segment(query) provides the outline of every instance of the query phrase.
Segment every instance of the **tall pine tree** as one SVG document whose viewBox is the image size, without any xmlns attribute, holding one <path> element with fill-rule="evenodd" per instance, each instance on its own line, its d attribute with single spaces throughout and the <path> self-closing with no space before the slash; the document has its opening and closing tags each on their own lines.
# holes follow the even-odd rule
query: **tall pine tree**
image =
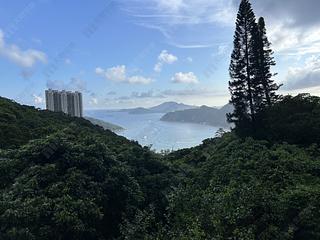
<svg viewBox="0 0 320 240">
<path fill-rule="evenodd" d="M 231 102 L 234 106 L 234 112 L 228 115 L 228 121 L 235 124 L 236 127 L 245 128 L 248 124 L 253 131 L 256 126 L 255 122 L 257 113 L 264 109 L 266 106 L 270 106 L 278 100 L 280 96 L 276 92 L 280 87 L 272 79 L 276 74 L 271 73 L 271 67 L 275 65 L 275 62 L 271 48 L 271 44 L 267 38 L 266 31 L 265 22 L 262 17 L 256 24 L 256 19 L 249 0 L 242 0 L 240 6 L 236 22 L 236 29 L 234 37 L 234 49 L 231 57 L 231 61 L 229 70 L 231 79 L 229 82 L 229 88 L 231 95 Z"/>
<path fill-rule="evenodd" d="M 240 6 L 236 22 L 236 29 L 234 37 L 234 49 L 231 57 L 231 61 L 229 70 L 231 79 L 229 82 L 229 88 L 231 95 L 231 102 L 234 106 L 234 112 L 228 115 L 228 121 L 238 126 L 242 123 L 248 121 L 254 124 L 256 111 L 255 102 L 259 101 L 260 95 L 256 90 L 259 84 L 255 82 L 255 72 L 256 72 L 254 59 L 256 54 L 256 49 L 253 44 L 258 27 L 256 21 L 255 15 L 250 4 L 249 0 L 242 0 Z"/>
<path fill-rule="evenodd" d="M 270 106 L 278 100 L 280 96 L 276 92 L 281 86 L 277 85 L 272 78 L 277 74 L 271 73 L 271 67 L 276 65 L 273 55 L 273 52 L 271 48 L 271 44 L 268 39 L 266 33 L 266 29 L 265 22 L 262 16 L 258 21 L 257 27 L 257 31 L 255 35 L 255 39 L 254 40 L 256 48 L 255 64 L 256 71 L 255 76 L 255 82 L 259 82 L 263 90 L 263 100 L 261 103 L 260 108 L 263 108 L 267 106 Z"/>
</svg>

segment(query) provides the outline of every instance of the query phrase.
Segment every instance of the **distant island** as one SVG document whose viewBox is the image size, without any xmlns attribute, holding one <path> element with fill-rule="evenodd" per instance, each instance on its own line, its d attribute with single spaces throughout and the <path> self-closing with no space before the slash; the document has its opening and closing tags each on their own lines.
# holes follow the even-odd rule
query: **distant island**
<svg viewBox="0 0 320 240">
<path fill-rule="evenodd" d="M 219 109 L 206 106 L 202 106 L 198 108 L 188 109 L 185 110 L 166 113 L 161 119 L 161 121 L 174 122 L 182 122 L 202 124 L 216 126 L 224 127 L 228 127 L 231 126 L 227 123 L 226 114 L 232 112 L 233 108 L 232 105 L 228 104 Z"/>
<path fill-rule="evenodd" d="M 166 102 L 159 105 L 149 108 L 144 108 L 142 107 L 130 109 L 125 109 L 119 110 L 123 112 L 127 112 L 130 114 L 143 114 L 162 113 L 166 113 L 184 110 L 188 109 L 192 109 L 197 108 L 196 106 L 188 105 L 182 103 L 172 102 Z"/>
<path fill-rule="evenodd" d="M 109 130 L 114 132 L 118 132 L 124 130 L 124 128 L 115 124 L 114 124 L 97 119 L 90 117 L 86 117 L 84 118 L 92 123 L 92 124 L 97 125 L 105 129 L 105 130 Z"/>
</svg>

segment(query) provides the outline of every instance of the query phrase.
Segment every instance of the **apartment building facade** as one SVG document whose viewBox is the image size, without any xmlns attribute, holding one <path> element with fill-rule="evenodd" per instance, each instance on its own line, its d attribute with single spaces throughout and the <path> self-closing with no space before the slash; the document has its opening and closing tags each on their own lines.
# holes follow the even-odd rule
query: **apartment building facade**
<svg viewBox="0 0 320 240">
<path fill-rule="evenodd" d="M 63 112 L 71 116 L 76 117 L 83 117 L 83 110 L 82 93 L 75 91 L 77 92 L 65 91 L 61 91 L 49 89 L 45 91 L 46 103 L 46 109 L 51 111 L 58 112 Z"/>
</svg>

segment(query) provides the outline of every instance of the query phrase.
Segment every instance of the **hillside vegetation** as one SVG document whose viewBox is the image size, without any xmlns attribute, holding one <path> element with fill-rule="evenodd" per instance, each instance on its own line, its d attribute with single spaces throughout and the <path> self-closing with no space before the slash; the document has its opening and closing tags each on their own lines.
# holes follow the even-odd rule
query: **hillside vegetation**
<svg viewBox="0 0 320 240">
<path fill-rule="evenodd" d="M 169 160 L 180 168 L 184 173 L 186 177 L 181 185 L 170 195 L 169 202 L 170 230 L 163 235 L 162 239 L 253 239 L 297 239 L 302 240 L 320 239 L 320 149 L 318 145 L 313 145 L 306 148 L 285 144 L 272 144 L 266 141 L 257 141 L 251 138 L 241 139 L 232 134 L 226 134 L 221 138 L 208 140 L 202 145 L 198 147 L 173 153 L 169 156 Z"/>
<path fill-rule="evenodd" d="M 298 144 L 306 146 L 315 143 L 320 144 L 320 98 L 309 94 L 301 94 L 295 97 L 289 96 L 284 97 L 281 101 L 271 107 L 268 107 L 258 114 L 257 119 L 257 128 L 255 133 L 251 133 L 254 137 L 271 141 L 282 141 L 294 144 Z M 241 128 L 236 131 L 241 135 Z"/>
<path fill-rule="evenodd" d="M 155 211 L 154 217 L 158 223 L 162 221 L 167 202 L 165 195 L 169 190 L 169 186 L 174 182 L 170 168 L 162 160 L 159 156 L 142 147 L 137 144 L 95 125 L 84 119 L 72 118 L 63 114 L 37 110 L 31 107 L 23 106 L 1 97 L 0 105 L 0 239 L 112 239 L 121 236 L 121 231 L 125 231 L 127 225 L 136 221 L 136 217 L 147 211 Z"/>
<path fill-rule="evenodd" d="M 87 120 L 72 118 L 62 114 L 38 110 L 27 106 L 23 106 L 4 98 L 0 98 L 0 132 L 1 136 L 0 165 L 0 239 L 40 239 L 98 239 L 160 239 L 188 240 L 199 239 L 243 239 L 248 240 L 261 239 L 295 239 L 304 240 L 320 238 L 320 150 L 317 136 L 307 130 L 319 131 L 319 125 L 311 126 L 320 116 L 318 98 L 305 95 L 301 95 L 294 98 L 289 97 L 268 110 L 270 122 L 286 121 L 296 114 L 305 116 L 296 120 L 301 127 L 294 128 L 295 134 L 283 132 L 281 138 L 270 140 L 256 140 L 251 137 L 238 137 L 235 132 L 223 134 L 215 138 L 206 140 L 198 147 L 177 151 L 165 156 L 158 155 L 135 143 L 92 124 Z M 300 131 L 309 132 L 309 144 L 301 144 L 295 136 L 300 135 Z M 278 108 L 286 109 L 287 114 L 273 115 Z M 292 144 L 284 143 L 282 139 L 289 139 Z M 297 102 L 304 107 L 297 111 Z M 293 119 L 290 125 L 294 125 Z"/>
</svg>

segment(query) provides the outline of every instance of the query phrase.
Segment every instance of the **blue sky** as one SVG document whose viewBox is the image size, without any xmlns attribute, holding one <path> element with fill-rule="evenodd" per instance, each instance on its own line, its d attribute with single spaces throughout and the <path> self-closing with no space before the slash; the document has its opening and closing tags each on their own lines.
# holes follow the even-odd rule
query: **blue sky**
<svg viewBox="0 0 320 240">
<path fill-rule="evenodd" d="M 78 90 L 84 93 L 85 109 L 149 106 L 172 100 L 196 105 L 220 106 L 228 102 L 229 96 L 227 87 L 228 81 L 228 67 L 232 44 L 235 18 L 239 0 L 113 0 L 77 1 L 49 0 L 13 0 L 0 3 L 0 56 L 1 82 L 0 95 L 26 104 L 44 107 L 44 90 L 49 87 L 57 89 Z M 285 0 L 281 1 L 272 0 L 264 1 L 252 0 L 253 6 L 257 16 L 262 16 L 266 18 L 269 36 L 276 54 L 277 65 L 273 70 L 279 73 L 276 80 L 280 83 L 284 83 L 283 93 L 309 92 L 318 95 L 320 91 L 320 21 L 318 17 L 319 5 L 318 0 Z"/>
</svg>

